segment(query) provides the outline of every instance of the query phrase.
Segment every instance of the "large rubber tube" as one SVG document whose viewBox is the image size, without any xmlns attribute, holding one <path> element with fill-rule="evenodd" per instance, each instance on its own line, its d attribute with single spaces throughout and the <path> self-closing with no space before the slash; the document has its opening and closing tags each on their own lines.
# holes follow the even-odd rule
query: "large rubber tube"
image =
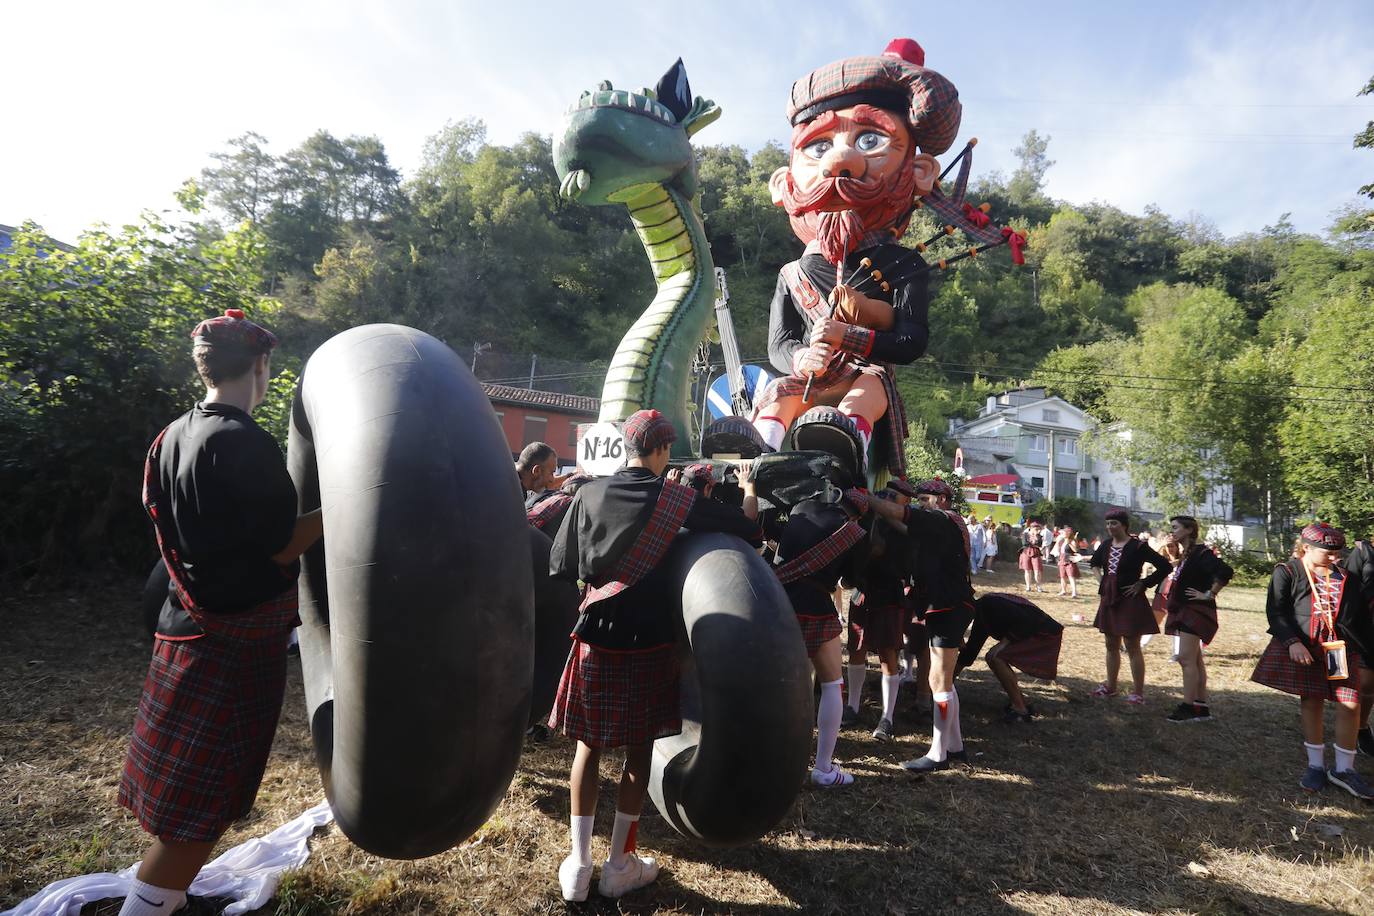
<svg viewBox="0 0 1374 916">
<path fill-rule="evenodd" d="M 355 328 L 330 339 L 313 354 L 303 372 L 291 418 L 289 462 L 304 512 L 324 503 L 324 538 L 306 554 L 301 582 L 301 651 L 310 724 L 327 797 L 343 833 L 365 850 L 389 858 L 418 858 L 452 848 L 483 824 L 502 798 L 518 763 L 530 702 L 533 655 L 533 583 L 520 487 L 501 428 L 480 385 L 453 351 L 425 333 L 393 324 Z"/>
<path fill-rule="evenodd" d="M 557 689 L 571 646 L 571 632 L 578 618 L 579 594 L 577 588 L 566 580 L 552 578 L 549 574 L 549 553 L 552 545 L 551 538 L 530 525 L 530 542 L 535 601 L 535 639 L 532 696 L 529 718 L 530 726 L 547 720 L 556 698 Z"/>
<path fill-rule="evenodd" d="M 742 541 L 726 534 L 680 535 L 665 559 L 675 582 L 682 582 L 679 645 L 685 648 L 682 679 L 683 730 L 680 735 L 655 741 L 649 790 L 660 812 L 682 835 L 710 846 L 734 846 L 754 841 L 776 825 L 793 805 L 806 773 L 812 735 L 813 711 L 811 667 L 792 606 L 774 572 Z"/>
</svg>

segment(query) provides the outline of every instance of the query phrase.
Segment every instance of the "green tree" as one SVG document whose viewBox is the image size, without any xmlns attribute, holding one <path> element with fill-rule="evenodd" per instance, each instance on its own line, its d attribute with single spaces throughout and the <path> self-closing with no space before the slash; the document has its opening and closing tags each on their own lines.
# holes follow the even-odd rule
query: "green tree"
<svg viewBox="0 0 1374 916">
<path fill-rule="evenodd" d="M 1019 163 L 1006 188 L 1013 202 L 1023 203 L 1043 196 L 1044 177 L 1050 167 L 1054 165 L 1054 161 L 1049 159 L 1047 153 L 1050 136 L 1040 136 L 1035 129 L 1031 129 L 1023 137 L 1019 145 L 1011 151 Z"/>
<path fill-rule="evenodd" d="M 152 541 L 139 502 L 143 456 L 155 433 L 202 395 L 190 356 L 189 333 L 198 321 L 235 307 L 270 321 L 277 305 L 256 293 L 266 249 L 261 234 L 248 227 L 213 237 L 192 223 L 171 223 L 147 213 L 139 223 L 114 232 L 99 228 L 84 234 L 73 250 L 57 247 L 33 224 L 26 225 L 0 260 L 0 487 L 8 501 L 0 520 L 0 576 L 43 575 L 79 570 L 102 570 L 121 562 L 146 563 L 152 557 Z"/>
<path fill-rule="evenodd" d="M 1367 123 L 1364 129 L 1354 137 L 1354 148 L 1374 149 L 1374 119 Z M 1374 181 L 1361 187 L 1358 192 L 1367 197 L 1374 198 Z M 1362 96 L 1374 94 L 1374 78 L 1371 78 L 1364 88 L 1356 94 Z"/>
</svg>

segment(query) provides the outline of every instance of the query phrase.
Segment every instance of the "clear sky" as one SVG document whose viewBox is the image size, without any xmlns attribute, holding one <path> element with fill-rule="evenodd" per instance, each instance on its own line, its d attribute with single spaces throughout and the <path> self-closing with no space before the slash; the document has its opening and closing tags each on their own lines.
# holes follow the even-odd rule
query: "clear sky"
<svg viewBox="0 0 1374 916">
<path fill-rule="evenodd" d="M 459 0 L 131 0 L 9 3 L 0 14 L 0 51 L 6 89 L 0 122 L 0 224 L 36 219 L 58 238 L 70 238 L 94 222 L 123 223 L 144 210 L 171 207 L 173 191 L 230 138 L 251 129 L 268 137 L 272 152 L 283 153 L 315 131 L 378 135 L 403 173 L 414 172 L 424 140 L 453 118 L 480 117 L 494 142 L 510 142 L 525 131 L 553 132 L 563 107 L 602 78 L 630 88 L 651 85 L 680 54 L 695 92 L 717 100 L 725 116 L 696 136 L 700 143 L 738 143 L 750 149 L 787 136 L 783 108 L 791 82 L 812 68 L 843 56 L 879 52 L 891 37 L 912 36 L 926 48 L 928 65 L 955 81 L 964 102 L 963 137 L 979 137 L 975 171 L 1014 168 L 1010 150 L 1030 127 L 1051 136 L 1048 193 L 1071 202 L 1105 201 L 1137 213 L 1152 202 L 1177 219 L 1199 214 L 1229 235 L 1260 229 L 1288 211 L 1300 230 L 1320 232 L 1374 175 L 1374 151 L 1352 149 L 1351 137 L 1374 117 L 1374 98 L 1354 95 L 1374 74 L 1374 1 L 1185 2 L 1181 0 L 1052 2 L 916 3 L 907 0 L 784 4 L 743 0 L 524 3 Z"/>
</svg>

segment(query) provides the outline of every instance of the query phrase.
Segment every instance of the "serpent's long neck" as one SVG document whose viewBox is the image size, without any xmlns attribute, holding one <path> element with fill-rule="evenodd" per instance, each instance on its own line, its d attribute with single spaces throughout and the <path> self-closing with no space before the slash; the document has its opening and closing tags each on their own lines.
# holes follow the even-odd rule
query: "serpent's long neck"
<svg viewBox="0 0 1374 916">
<path fill-rule="evenodd" d="M 688 391 L 693 353 L 705 333 L 710 318 L 714 286 L 714 269 L 703 227 L 689 200 L 672 188 L 654 184 L 625 202 L 650 262 L 657 285 L 657 295 L 623 338 L 613 357 L 604 382 L 600 420 L 623 420 L 638 409 L 657 408 L 673 421 L 678 433 L 674 455 L 691 455 Z"/>
</svg>

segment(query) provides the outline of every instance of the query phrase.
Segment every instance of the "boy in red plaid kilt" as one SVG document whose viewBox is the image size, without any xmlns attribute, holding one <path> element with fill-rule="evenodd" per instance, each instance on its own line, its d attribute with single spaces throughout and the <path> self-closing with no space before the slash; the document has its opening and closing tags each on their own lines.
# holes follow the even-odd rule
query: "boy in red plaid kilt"
<svg viewBox="0 0 1374 916">
<path fill-rule="evenodd" d="M 989 637 L 998 641 L 986 654 L 987 663 L 1008 696 L 1009 703 L 1003 712 L 1007 722 L 1030 722 L 1036 714 L 1022 693 L 1014 667 L 1043 680 L 1053 680 L 1057 675 L 1057 666 L 1062 644 L 1063 626 L 1026 598 L 1006 593 L 991 593 L 974 601 L 974 624 L 968 640 L 960 651 L 956 665 L 956 674 L 973 663 Z"/>
<path fill-rule="evenodd" d="M 807 499 L 793 507 L 779 539 L 776 571 L 794 608 L 821 690 L 817 714 L 817 757 L 810 775 L 811 784 L 827 788 L 850 785 L 854 777 L 832 761 L 842 719 L 841 625 L 832 595 L 841 579 L 851 575 L 856 559 L 866 543 L 865 532 L 854 519 L 867 510 L 868 497 L 860 491 L 850 491 L 839 504 Z"/>
<path fill-rule="evenodd" d="M 627 466 L 610 477 L 591 481 L 576 492 L 550 551 L 550 575 L 586 582 L 586 593 L 548 726 L 578 742 L 570 776 L 572 850 L 558 871 L 565 900 L 586 900 L 592 871 L 591 838 L 598 792 L 599 762 L 603 748 L 626 747 L 608 862 L 604 863 L 598 887 L 603 896 L 616 897 L 655 880 L 659 868 L 653 859 L 635 856 L 635 833 L 648 782 L 653 740 L 680 731 L 679 685 L 669 580 L 659 567 L 679 530 L 731 532 L 759 546 L 763 532 L 737 508 L 702 498 L 691 488 L 662 479 L 676 435 L 670 422 L 658 410 L 640 410 L 623 424 Z"/>
<path fill-rule="evenodd" d="M 1362 658 L 1374 657 L 1374 623 L 1359 577 L 1347 574 L 1340 564 L 1340 554 L 1345 545 L 1344 531 L 1319 521 L 1303 529 L 1298 554 L 1275 568 L 1268 592 L 1266 613 L 1272 638 L 1251 676 L 1253 681 L 1300 697 L 1302 729 L 1308 764 L 1299 786 L 1313 793 L 1332 783 L 1365 800 L 1374 798 L 1374 790 L 1354 768 L 1359 712 L 1359 668 Z M 1324 704 L 1329 701 L 1336 705 L 1335 769 L 1325 767 Z"/>
<path fill-rule="evenodd" d="M 265 395 L 275 337 L 234 309 L 202 323 L 193 332 L 193 358 L 207 390 L 206 399 L 161 432 L 150 448 L 144 474 L 144 502 L 172 583 L 158 623 L 154 650 L 119 790 L 119 800 L 155 839 L 142 862 L 120 916 L 166 915 L 185 905 L 185 893 L 226 827 L 250 811 L 267 762 L 283 699 L 289 631 L 296 625 L 297 559 L 323 530 L 319 511 L 297 518 L 297 496 L 278 446 L 249 416 Z"/>
</svg>

